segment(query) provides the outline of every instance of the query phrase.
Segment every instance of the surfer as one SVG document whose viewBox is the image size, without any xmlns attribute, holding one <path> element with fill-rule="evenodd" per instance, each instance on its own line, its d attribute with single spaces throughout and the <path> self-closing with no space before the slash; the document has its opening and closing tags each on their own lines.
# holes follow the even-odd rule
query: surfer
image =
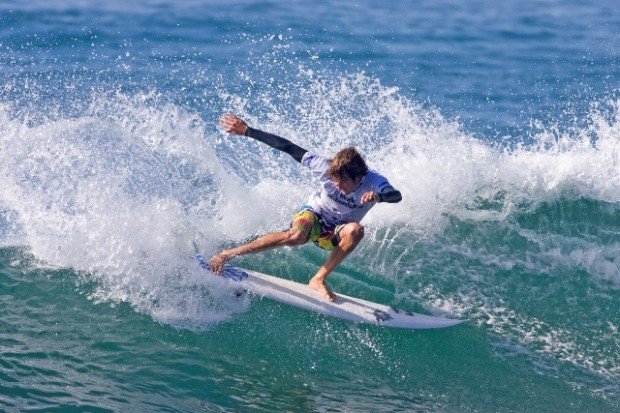
<svg viewBox="0 0 620 413">
<path fill-rule="evenodd" d="M 359 222 L 377 202 L 397 203 L 402 199 L 401 193 L 392 187 L 386 178 L 368 168 L 363 158 L 354 147 L 343 148 L 330 159 L 308 151 L 284 138 L 249 127 L 242 119 L 231 114 L 225 114 L 220 120 L 220 125 L 229 133 L 250 137 L 288 154 L 303 165 L 321 176 L 319 187 L 295 214 L 288 230 L 270 233 L 246 244 L 230 249 L 221 251 L 210 259 L 209 266 L 214 273 L 220 275 L 226 262 L 237 256 L 251 253 L 255 253 L 282 246 L 297 246 L 312 241 L 321 248 L 331 251 L 328 258 L 309 282 L 309 286 L 331 302 L 336 298 L 326 283 L 327 277 L 356 247 L 364 236 L 364 228 Z"/>
</svg>

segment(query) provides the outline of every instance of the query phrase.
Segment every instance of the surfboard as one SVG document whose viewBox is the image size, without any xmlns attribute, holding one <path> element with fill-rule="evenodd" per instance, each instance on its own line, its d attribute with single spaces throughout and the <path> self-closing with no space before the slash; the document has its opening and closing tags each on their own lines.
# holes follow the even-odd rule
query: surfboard
<svg viewBox="0 0 620 413">
<path fill-rule="evenodd" d="M 318 313 L 360 323 L 373 324 L 388 327 L 411 329 L 435 329 L 449 327 L 460 324 L 462 320 L 420 314 L 372 302 L 338 293 L 334 302 L 330 302 L 319 295 L 307 285 L 281 278 L 257 272 L 225 265 L 222 276 L 235 286 L 240 294 L 246 293 L 255 294 L 282 303 Z M 209 265 L 198 252 L 195 257 L 201 267 L 209 271 Z"/>
</svg>

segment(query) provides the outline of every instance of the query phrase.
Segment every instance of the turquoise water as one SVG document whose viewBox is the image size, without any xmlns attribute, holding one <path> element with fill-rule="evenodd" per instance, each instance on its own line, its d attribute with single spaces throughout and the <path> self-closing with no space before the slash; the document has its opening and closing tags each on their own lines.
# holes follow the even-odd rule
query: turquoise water
<svg viewBox="0 0 620 413">
<path fill-rule="evenodd" d="M 611 412 L 620 409 L 620 73 L 619 66 L 620 18 L 612 1 L 588 5 L 559 1 L 486 3 L 449 1 L 410 3 L 264 2 L 148 1 L 93 4 L 75 0 L 55 3 L 6 1 L 0 8 L 0 411 L 417 411 L 462 412 L 527 411 Z M 404 195 L 401 204 L 376 206 L 365 219 L 366 239 L 329 279 L 335 291 L 429 314 L 443 314 L 468 320 L 458 327 L 434 331 L 404 331 L 347 323 L 257 298 L 236 298 L 227 283 L 200 270 L 193 259 L 192 241 L 198 241 L 205 255 L 287 226 L 291 215 L 311 191 L 313 179 L 289 158 L 243 138 L 227 136 L 217 129 L 217 118 L 225 111 L 237 112 L 252 125 L 286 136 L 299 144 L 327 155 L 346 145 L 355 145 Z M 309 245 L 237 259 L 240 266 L 304 282 L 326 258 L 325 253 Z"/>
</svg>

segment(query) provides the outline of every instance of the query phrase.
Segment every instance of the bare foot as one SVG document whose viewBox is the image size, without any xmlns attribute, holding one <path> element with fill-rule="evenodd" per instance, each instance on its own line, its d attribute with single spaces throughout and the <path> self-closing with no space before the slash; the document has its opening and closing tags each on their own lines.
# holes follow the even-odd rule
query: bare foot
<svg viewBox="0 0 620 413">
<path fill-rule="evenodd" d="M 318 278 L 314 277 L 309 281 L 309 287 L 316 291 L 320 294 L 326 299 L 332 302 L 335 300 L 336 296 L 328 287 L 324 280 L 316 279 Z"/>
<path fill-rule="evenodd" d="M 209 261 L 209 266 L 212 272 L 217 275 L 221 275 L 225 263 L 231 260 L 233 257 L 226 253 L 226 251 L 223 251 L 218 254 L 212 257 Z"/>
</svg>

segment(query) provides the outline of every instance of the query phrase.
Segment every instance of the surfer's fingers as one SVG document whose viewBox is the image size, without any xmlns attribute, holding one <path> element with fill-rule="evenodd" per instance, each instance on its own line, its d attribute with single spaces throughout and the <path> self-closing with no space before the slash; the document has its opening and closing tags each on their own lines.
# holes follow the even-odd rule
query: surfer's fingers
<svg viewBox="0 0 620 413">
<path fill-rule="evenodd" d="M 209 267 L 212 272 L 217 275 L 221 275 L 223 265 L 223 261 L 219 260 L 216 258 L 212 258 L 209 262 Z"/>
<path fill-rule="evenodd" d="M 229 113 L 224 115 L 220 119 L 220 124 L 228 133 L 232 133 L 240 135 L 243 135 L 247 128 L 247 124 L 240 118 L 232 114 Z"/>
<path fill-rule="evenodd" d="M 378 200 L 378 198 L 375 192 L 371 191 L 369 191 L 362 195 L 361 200 L 360 198 L 361 203 L 365 203 L 370 201 L 374 201 Z"/>
<path fill-rule="evenodd" d="M 230 132 L 230 128 L 232 127 L 234 120 L 234 115 L 227 113 L 222 116 L 219 121 L 220 125 L 228 132 Z"/>
</svg>

